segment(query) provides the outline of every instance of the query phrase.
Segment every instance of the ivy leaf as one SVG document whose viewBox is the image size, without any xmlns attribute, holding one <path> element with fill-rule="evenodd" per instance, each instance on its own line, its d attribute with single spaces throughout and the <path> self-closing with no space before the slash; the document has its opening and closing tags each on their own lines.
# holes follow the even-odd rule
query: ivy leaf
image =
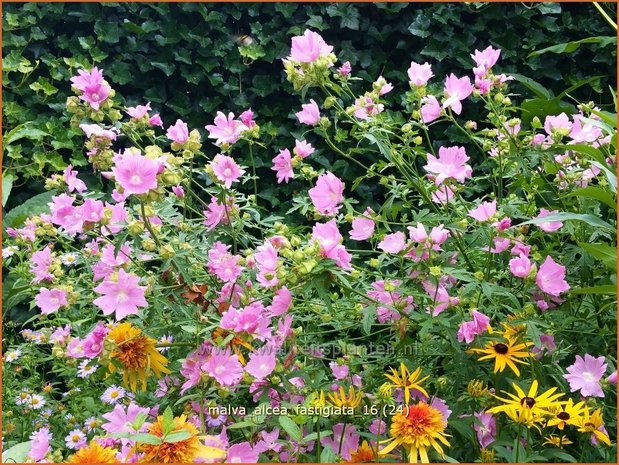
<svg viewBox="0 0 619 465">
<path fill-rule="evenodd" d="M 96 22 L 94 27 L 94 31 L 97 36 L 104 42 L 110 43 L 114 44 L 119 42 L 119 34 L 118 23 L 114 22 Z"/>
</svg>

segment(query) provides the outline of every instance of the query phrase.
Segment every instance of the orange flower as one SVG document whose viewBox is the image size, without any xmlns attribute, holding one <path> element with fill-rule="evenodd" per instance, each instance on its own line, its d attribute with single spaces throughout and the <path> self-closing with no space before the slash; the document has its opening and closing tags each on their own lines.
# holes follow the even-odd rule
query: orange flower
<svg viewBox="0 0 619 465">
<path fill-rule="evenodd" d="M 383 456 L 400 445 L 407 451 L 410 463 L 417 463 L 418 456 L 423 463 L 429 463 L 428 450 L 432 446 L 443 458 L 444 452 L 439 442 L 447 446 L 450 445 L 446 438 L 444 431 L 447 426 L 440 411 L 424 402 L 419 402 L 418 404 L 405 406 L 404 412 L 394 415 L 390 429 L 391 443 L 378 453 Z"/>
<path fill-rule="evenodd" d="M 130 386 L 132 390 L 136 391 L 138 379 L 140 381 L 142 390 L 146 389 L 147 378 L 152 370 L 158 378 L 170 372 L 167 368 L 168 360 L 155 348 L 156 340 L 142 334 L 141 330 L 135 327 L 130 323 L 121 323 L 112 329 L 106 338 L 114 344 L 110 354 L 112 361 L 108 367 L 111 374 L 116 370 L 119 363 L 122 368 L 124 384 Z"/>
<path fill-rule="evenodd" d="M 163 439 L 162 443 L 158 445 L 146 444 L 140 444 L 137 449 L 145 454 L 143 461 L 149 463 L 153 462 L 172 463 L 192 463 L 196 458 L 211 459 L 224 459 L 226 452 L 215 447 L 206 446 L 201 443 L 197 428 L 192 423 L 188 423 L 186 415 L 182 415 L 173 419 L 174 429 L 170 432 L 164 435 L 164 416 L 158 416 L 157 421 L 150 425 L 148 429 L 148 433 Z M 174 442 L 165 442 L 165 436 L 184 431 L 188 433 L 188 438 Z"/>
<path fill-rule="evenodd" d="M 91 441 L 89 445 L 79 450 L 69 458 L 68 463 L 79 464 L 115 463 L 118 463 L 115 450 L 109 447 L 102 447 L 96 441 Z"/>
</svg>

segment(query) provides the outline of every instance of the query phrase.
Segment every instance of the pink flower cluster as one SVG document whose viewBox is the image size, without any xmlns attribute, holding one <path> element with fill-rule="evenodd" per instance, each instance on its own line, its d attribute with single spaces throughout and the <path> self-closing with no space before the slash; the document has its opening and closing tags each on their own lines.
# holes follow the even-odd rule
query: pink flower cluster
<svg viewBox="0 0 619 465">
<path fill-rule="evenodd" d="M 95 67 L 88 71 L 82 69 L 78 70 L 78 75 L 71 78 L 71 82 L 76 89 L 81 92 L 80 99 L 86 102 L 95 110 L 99 110 L 100 104 L 108 98 L 111 92 L 111 87 L 104 81 L 103 72 L 96 67 Z"/>
</svg>

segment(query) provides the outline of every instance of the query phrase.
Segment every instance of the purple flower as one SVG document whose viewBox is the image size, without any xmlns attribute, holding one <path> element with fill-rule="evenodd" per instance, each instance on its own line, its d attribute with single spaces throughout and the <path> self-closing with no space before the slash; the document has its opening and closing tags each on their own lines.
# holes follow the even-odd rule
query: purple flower
<svg viewBox="0 0 619 465">
<path fill-rule="evenodd" d="M 568 374 L 563 377 L 569 382 L 571 393 L 579 390 L 582 396 L 587 397 L 591 396 L 598 397 L 605 397 L 600 385 L 600 381 L 604 374 L 607 368 L 604 356 L 594 357 L 586 353 L 584 359 L 577 354 L 575 363 L 567 368 Z"/>
<path fill-rule="evenodd" d="M 475 413 L 474 416 L 478 421 L 473 424 L 473 427 L 477 435 L 477 438 L 482 448 L 485 448 L 491 443 L 495 440 L 496 430 L 496 421 L 494 417 L 491 413 Z"/>
</svg>

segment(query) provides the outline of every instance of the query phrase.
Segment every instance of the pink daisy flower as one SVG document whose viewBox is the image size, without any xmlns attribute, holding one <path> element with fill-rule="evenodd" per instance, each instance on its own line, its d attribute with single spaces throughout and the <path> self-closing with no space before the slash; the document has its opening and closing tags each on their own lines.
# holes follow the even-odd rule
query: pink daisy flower
<svg viewBox="0 0 619 465">
<path fill-rule="evenodd" d="M 146 287 L 138 285 L 140 278 L 132 274 L 126 273 L 123 269 L 119 269 L 116 281 L 106 280 L 93 290 L 102 296 L 94 300 L 94 304 L 101 308 L 105 316 L 115 313 L 116 322 L 129 315 L 138 313 L 138 307 L 147 307 L 148 304 L 144 296 Z"/>
<path fill-rule="evenodd" d="M 571 392 L 579 391 L 583 397 L 605 397 L 599 382 L 605 373 L 607 366 L 604 356 L 594 357 L 586 353 L 584 358 L 579 355 L 576 356 L 575 363 L 567 368 L 567 373 L 564 377 L 570 385 Z"/>
<path fill-rule="evenodd" d="M 232 183 L 237 181 L 245 172 L 231 157 L 219 154 L 217 154 L 211 162 L 210 165 L 217 179 L 223 183 L 227 188 L 231 187 Z"/>
<path fill-rule="evenodd" d="M 243 372 L 243 368 L 236 354 L 231 354 L 229 349 L 223 352 L 213 353 L 203 366 L 203 370 L 217 381 L 221 386 L 235 386 L 240 382 Z"/>
<path fill-rule="evenodd" d="M 319 213 L 328 216 L 332 216 L 336 214 L 342 206 L 340 204 L 343 200 L 344 183 L 336 176 L 330 172 L 326 172 L 319 176 L 316 182 L 316 186 L 308 191 L 310 197 L 314 206 Z"/>
</svg>

